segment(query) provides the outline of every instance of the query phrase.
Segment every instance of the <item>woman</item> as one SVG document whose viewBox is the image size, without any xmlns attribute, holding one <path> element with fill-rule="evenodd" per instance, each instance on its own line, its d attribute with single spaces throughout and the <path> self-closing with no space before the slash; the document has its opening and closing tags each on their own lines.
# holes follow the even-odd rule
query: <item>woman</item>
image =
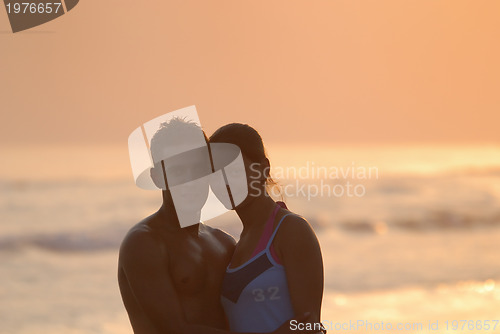
<svg viewBox="0 0 500 334">
<path fill-rule="evenodd" d="M 243 230 L 226 273 L 223 283 L 221 300 L 232 332 L 243 333 L 247 332 L 268 333 L 272 332 L 296 315 L 311 312 L 309 326 L 317 331 L 320 326 L 320 318 L 324 279 L 322 257 L 320 247 L 312 228 L 304 218 L 287 210 L 283 202 L 275 202 L 268 193 L 266 186 L 275 183 L 270 176 L 270 164 L 266 155 L 262 139 L 258 132 L 247 124 L 232 123 L 219 128 L 209 139 L 210 143 L 229 143 L 237 145 L 241 149 L 248 183 L 248 196 L 235 209 L 243 224 Z"/>
</svg>

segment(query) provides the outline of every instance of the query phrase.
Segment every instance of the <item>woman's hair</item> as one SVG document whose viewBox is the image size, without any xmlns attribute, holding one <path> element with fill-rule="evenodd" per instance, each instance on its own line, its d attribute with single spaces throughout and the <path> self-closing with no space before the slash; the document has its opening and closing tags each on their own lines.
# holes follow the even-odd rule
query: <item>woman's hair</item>
<svg viewBox="0 0 500 334">
<path fill-rule="evenodd" d="M 230 143 L 239 147 L 243 155 L 251 161 L 260 163 L 261 162 L 268 157 L 260 134 L 253 128 L 247 124 L 235 123 L 231 123 L 223 126 L 216 130 L 209 138 L 209 142 L 214 143 Z M 268 187 L 268 191 L 274 187 L 280 188 L 278 184 L 270 175 L 266 179 L 266 186 Z M 280 191 L 280 198 L 284 200 Z"/>
</svg>

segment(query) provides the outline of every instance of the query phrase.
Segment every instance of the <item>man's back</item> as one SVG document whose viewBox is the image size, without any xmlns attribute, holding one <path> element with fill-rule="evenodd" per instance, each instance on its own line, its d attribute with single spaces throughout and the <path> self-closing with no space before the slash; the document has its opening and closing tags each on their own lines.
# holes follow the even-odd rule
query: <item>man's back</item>
<svg viewBox="0 0 500 334">
<path fill-rule="evenodd" d="M 222 231 L 200 224 L 184 228 L 172 229 L 163 224 L 158 214 L 154 214 L 133 227 L 128 233 L 121 245 L 120 252 L 118 276 L 121 294 L 135 334 L 144 334 L 181 332 L 181 323 L 189 323 L 218 328 L 226 328 L 226 321 L 220 302 L 220 289 L 226 267 L 230 260 L 234 247 L 234 239 Z"/>
</svg>

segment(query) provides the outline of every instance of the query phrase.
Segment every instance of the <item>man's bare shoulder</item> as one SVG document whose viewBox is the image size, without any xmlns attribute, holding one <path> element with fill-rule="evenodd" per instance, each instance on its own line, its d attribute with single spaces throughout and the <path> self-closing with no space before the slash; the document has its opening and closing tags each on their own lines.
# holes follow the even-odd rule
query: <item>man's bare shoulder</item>
<svg viewBox="0 0 500 334">
<path fill-rule="evenodd" d="M 154 214 L 145 218 L 135 225 L 128 231 L 123 240 L 120 247 L 120 263 L 127 259 L 137 256 L 146 255 L 146 253 L 160 254 L 161 245 L 158 238 L 150 226 L 149 223 L 155 219 Z"/>
<path fill-rule="evenodd" d="M 235 247 L 236 243 L 235 239 L 232 236 L 226 232 L 220 229 L 216 228 L 203 224 L 201 224 L 201 225 L 205 232 L 217 239 L 218 241 L 226 247 L 231 249 Z"/>
</svg>

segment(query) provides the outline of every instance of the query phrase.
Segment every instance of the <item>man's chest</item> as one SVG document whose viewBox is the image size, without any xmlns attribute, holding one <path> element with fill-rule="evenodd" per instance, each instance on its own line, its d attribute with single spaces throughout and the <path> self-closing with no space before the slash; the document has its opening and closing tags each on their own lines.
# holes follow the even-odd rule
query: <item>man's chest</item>
<svg viewBox="0 0 500 334">
<path fill-rule="evenodd" d="M 178 293 L 188 295 L 200 293 L 204 291 L 210 292 L 220 287 L 227 264 L 227 253 L 219 244 L 200 238 L 178 238 L 177 240 L 169 242 L 166 246 L 168 255 L 168 270 Z"/>
</svg>

